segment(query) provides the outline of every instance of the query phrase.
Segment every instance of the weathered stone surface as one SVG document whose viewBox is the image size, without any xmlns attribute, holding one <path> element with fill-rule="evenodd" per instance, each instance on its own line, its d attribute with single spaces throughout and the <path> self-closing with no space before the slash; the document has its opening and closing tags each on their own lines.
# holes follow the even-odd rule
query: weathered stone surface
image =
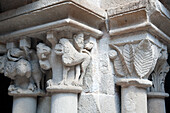
<svg viewBox="0 0 170 113">
<path fill-rule="evenodd" d="M 49 96 L 50 97 L 47 96 L 45 97 L 39 97 L 38 100 L 37 109 L 37 113 L 51 113 L 51 97 Z"/>
<path fill-rule="evenodd" d="M 114 102 L 117 97 L 114 95 L 99 94 L 91 93 L 82 93 L 80 96 L 79 106 L 78 110 L 79 108 L 79 113 L 86 113 L 84 112 L 91 113 L 111 113 L 116 112 L 114 113 L 119 113 L 119 105 Z"/>
</svg>

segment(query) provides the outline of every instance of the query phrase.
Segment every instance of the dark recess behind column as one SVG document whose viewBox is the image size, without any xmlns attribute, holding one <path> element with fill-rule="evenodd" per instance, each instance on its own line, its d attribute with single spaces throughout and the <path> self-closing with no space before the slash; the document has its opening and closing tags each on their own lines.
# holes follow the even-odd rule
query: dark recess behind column
<svg viewBox="0 0 170 113">
<path fill-rule="evenodd" d="M 9 96 L 8 93 L 8 88 L 10 84 L 10 82 L 11 80 L 3 75 L 4 74 L 0 74 L 0 113 L 12 113 L 12 107 L 13 101 L 13 97 Z"/>
<path fill-rule="evenodd" d="M 165 79 L 165 91 L 167 94 L 168 92 L 170 96 L 170 70 L 167 74 L 166 78 Z M 169 97 L 165 99 L 166 107 L 166 113 L 170 113 L 170 97 Z M 168 56 L 168 63 L 170 66 L 170 53 Z"/>
</svg>

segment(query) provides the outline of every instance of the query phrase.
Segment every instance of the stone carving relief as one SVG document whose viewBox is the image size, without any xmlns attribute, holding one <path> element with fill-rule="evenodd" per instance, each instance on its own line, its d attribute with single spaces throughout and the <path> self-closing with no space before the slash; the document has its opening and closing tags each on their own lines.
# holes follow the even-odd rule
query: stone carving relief
<svg viewBox="0 0 170 113">
<path fill-rule="evenodd" d="M 9 47 L 7 47 L 7 54 L 3 56 L 2 55 L 0 59 L 1 61 L 1 73 L 4 73 L 4 75 L 12 80 L 11 84 L 8 89 L 10 95 L 11 94 L 15 94 L 22 93 L 20 94 L 29 93 L 39 93 L 42 91 L 41 88 L 40 83 L 43 77 L 38 61 L 38 58 L 36 54 L 35 50 L 31 49 L 31 44 L 29 39 L 23 39 L 19 41 L 19 47 L 14 47 L 12 42 L 7 44 Z"/>
<path fill-rule="evenodd" d="M 85 34 L 81 33 L 80 34 L 73 36 L 73 41 L 75 43 L 71 44 L 73 43 L 69 40 L 72 40 L 72 39 L 62 38 L 58 40 L 59 43 L 57 43 L 57 40 L 56 37 L 55 37 L 50 34 L 49 35 L 51 36 L 47 36 L 47 40 L 51 43 L 51 47 L 48 46 L 42 43 L 39 43 L 37 46 L 37 53 L 39 60 L 40 65 L 42 69 L 47 70 L 52 69 L 53 71 L 55 70 L 55 66 L 52 66 L 52 64 L 50 61 L 50 59 L 55 58 L 54 56 L 61 56 L 62 63 L 63 67 L 63 73 L 62 71 L 63 80 L 58 83 L 57 85 L 81 85 L 83 81 L 83 78 L 86 72 L 86 70 L 91 60 L 90 51 L 93 47 L 93 43 L 89 42 L 86 44 L 85 45 L 84 39 L 84 35 Z M 69 84 L 68 74 L 70 70 L 73 67 L 75 67 L 75 73 L 74 80 Z M 50 81 L 47 81 L 48 86 L 52 86 L 54 83 L 54 81 L 52 80 L 48 80 Z M 54 65 L 56 65 L 55 63 Z"/>
<path fill-rule="evenodd" d="M 168 56 L 166 51 L 161 51 L 161 56 L 159 58 L 154 70 L 150 76 L 151 77 L 149 77 L 153 84 L 152 87 L 149 88 L 149 91 L 152 92 L 165 92 L 164 88 L 164 84 L 165 78 L 168 72 L 170 67 L 169 66 L 166 60 L 167 60 L 167 56 Z"/>
<path fill-rule="evenodd" d="M 137 44 L 126 44 L 121 47 L 119 47 L 113 44 L 110 46 L 115 50 L 111 50 L 109 53 L 110 60 L 111 59 L 114 63 L 114 69 L 117 76 L 122 77 L 126 77 L 133 78 L 131 77 L 138 78 L 148 78 L 148 77 L 153 70 L 154 65 L 158 58 L 153 56 L 159 56 L 159 54 L 154 54 L 153 50 L 154 51 L 159 51 L 159 49 L 147 39 L 145 39 L 140 42 L 140 43 L 136 45 Z"/>
</svg>

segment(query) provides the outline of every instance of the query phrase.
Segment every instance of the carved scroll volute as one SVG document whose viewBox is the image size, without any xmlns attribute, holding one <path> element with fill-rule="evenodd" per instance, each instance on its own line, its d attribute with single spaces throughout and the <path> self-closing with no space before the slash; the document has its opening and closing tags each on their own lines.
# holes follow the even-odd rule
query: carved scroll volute
<svg viewBox="0 0 170 113">
<path fill-rule="evenodd" d="M 139 78 L 148 78 L 148 77 L 152 71 L 152 70 L 154 66 L 155 59 L 153 57 L 153 44 L 147 39 L 143 39 L 138 45 L 134 44 L 126 44 L 122 47 L 118 47 L 118 46 L 112 44 L 111 47 L 115 50 L 111 50 L 109 53 L 109 55 L 114 64 L 114 68 L 116 75 L 121 77 L 125 77 L 134 78 L 132 77 Z"/>
<path fill-rule="evenodd" d="M 167 74 L 169 71 L 170 66 L 168 64 L 166 60 L 167 60 L 167 53 L 166 51 L 162 51 L 161 54 L 160 58 L 159 58 L 154 70 L 150 76 L 151 81 L 152 79 L 153 84 L 151 88 L 150 87 L 150 92 L 165 92 L 164 88 L 164 84 L 165 78 Z"/>
</svg>

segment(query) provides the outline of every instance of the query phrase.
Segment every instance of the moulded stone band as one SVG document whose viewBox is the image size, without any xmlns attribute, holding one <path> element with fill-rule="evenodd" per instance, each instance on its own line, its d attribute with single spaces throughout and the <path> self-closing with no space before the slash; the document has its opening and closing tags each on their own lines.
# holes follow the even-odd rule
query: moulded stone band
<svg viewBox="0 0 170 113">
<path fill-rule="evenodd" d="M 20 93 L 14 92 L 8 92 L 8 95 L 13 96 L 20 97 L 18 96 L 27 97 L 32 97 L 41 96 L 45 96 L 46 95 L 45 92 L 41 91 L 41 92 L 36 91 L 38 92 L 24 92 Z"/>
<path fill-rule="evenodd" d="M 142 79 L 132 78 L 119 78 L 116 80 L 116 84 L 122 87 L 134 86 L 144 88 L 151 87 L 152 86 L 152 82 L 146 79 Z"/>
<path fill-rule="evenodd" d="M 164 98 L 169 97 L 169 94 L 168 93 L 160 92 L 148 92 L 148 94 L 147 94 L 149 98 Z"/>
<path fill-rule="evenodd" d="M 82 91 L 82 87 L 77 86 L 73 86 L 59 85 L 53 85 L 55 86 L 48 87 L 45 89 L 49 92 L 54 93 L 81 93 Z"/>
</svg>

